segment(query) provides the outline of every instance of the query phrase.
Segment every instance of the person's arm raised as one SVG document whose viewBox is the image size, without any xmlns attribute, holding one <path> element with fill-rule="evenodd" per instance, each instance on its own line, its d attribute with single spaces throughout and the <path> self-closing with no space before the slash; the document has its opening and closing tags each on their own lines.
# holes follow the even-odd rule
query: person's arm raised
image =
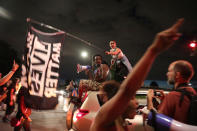
<svg viewBox="0 0 197 131">
<path fill-rule="evenodd" d="M 110 50 L 111 51 L 105 51 L 105 54 L 110 55 L 116 55 L 120 53 L 121 51 L 121 49 L 120 48 L 116 48 L 116 51 L 114 52 Z"/>
<path fill-rule="evenodd" d="M 15 64 L 15 59 L 13 65 L 12 69 L 7 75 L 0 79 L 0 86 L 4 85 L 13 75 L 18 68 L 19 66 L 16 62 Z"/>
<path fill-rule="evenodd" d="M 145 53 L 142 57 L 134 67 L 132 71 L 123 82 L 117 94 L 105 104 L 103 105 L 97 114 L 93 125 L 93 127 L 95 123 L 97 127 L 100 126 L 107 126 L 113 122 L 117 117 L 124 113 L 130 100 L 134 97 L 136 92 L 141 86 L 141 84 L 145 79 L 155 59 L 159 54 L 167 49 L 171 46 L 172 46 L 175 41 L 179 38 L 180 34 L 178 31 L 179 27 L 183 24 L 184 19 L 179 19 L 172 27 L 157 34 L 154 41 L 152 45 L 149 46 Z M 94 129 L 96 129 L 95 128 L 91 128 Z"/>
</svg>

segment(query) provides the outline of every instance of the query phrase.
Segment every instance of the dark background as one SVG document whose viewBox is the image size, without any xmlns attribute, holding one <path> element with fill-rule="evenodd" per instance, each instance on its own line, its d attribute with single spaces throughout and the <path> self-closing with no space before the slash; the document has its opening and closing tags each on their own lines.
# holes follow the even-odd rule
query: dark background
<svg viewBox="0 0 197 131">
<path fill-rule="evenodd" d="M 197 0 L 38 0 L 0 0 L 0 66 L 1 64 L 0 72 L 7 73 L 11 68 L 14 57 L 20 64 L 20 59 L 23 52 L 23 48 L 25 43 L 27 27 L 26 18 L 29 17 L 36 20 L 60 29 L 65 31 L 91 43 L 96 46 L 105 50 L 109 50 L 109 46 L 108 42 L 111 40 L 117 41 L 118 47 L 120 47 L 126 55 L 132 64 L 134 66 L 143 54 L 148 46 L 152 43 L 154 37 L 157 33 L 171 26 L 178 18 L 185 17 L 185 22 L 180 31 L 183 35 L 172 48 L 162 54 L 157 58 L 147 79 L 162 80 L 166 80 L 166 74 L 168 66 L 172 61 L 179 59 L 184 59 L 190 61 L 197 72 L 197 56 L 190 56 L 191 53 L 188 44 L 191 40 L 197 40 L 197 21 L 196 10 Z M 82 42 L 73 38 L 66 36 L 62 51 L 61 58 L 60 78 L 65 80 L 84 77 L 83 73 L 78 75 L 76 72 L 76 67 L 77 63 L 82 64 L 91 64 L 91 56 L 98 53 L 103 55 L 105 60 L 109 61 L 111 56 L 108 56 L 96 49 L 88 46 Z M 80 51 L 85 50 L 89 53 L 88 59 L 82 59 L 80 56 Z M 196 74 L 193 79 L 196 80 Z"/>
</svg>

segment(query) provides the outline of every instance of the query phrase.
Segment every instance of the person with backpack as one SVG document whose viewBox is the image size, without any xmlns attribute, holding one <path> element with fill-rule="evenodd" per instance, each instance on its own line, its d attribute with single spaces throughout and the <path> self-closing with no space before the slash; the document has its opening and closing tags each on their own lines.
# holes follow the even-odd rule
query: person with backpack
<svg viewBox="0 0 197 131">
<path fill-rule="evenodd" d="M 162 98 L 163 98 L 161 103 L 158 107 L 158 112 L 170 117 L 176 120 L 184 123 L 188 123 L 188 115 L 190 107 L 191 99 L 192 96 L 196 96 L 197 94 L 196 92 L 190 83 L 190 81 L 192 78 L 194 74 L 194 70 L 192 64 L 187 61 L 183 60 L 177 60 L 169 65 L 168 71 L 166 75 L 167 75 L 168 83 L 174 85 L 174 91 L 172 91 L 166 95 L 162 96 Z M 152 99 L 157 96 L 154 96 L 154 92 L 153 90 L 149 90 L 147 96 L 147 102 L 148 108 L 149 110 L 154 108 L 153 105 Z"/>
<path fill-rule="evenodd" d="M 125 131 L 129 130 L 128 124 L 124 123 L 124 115 L 127 111 L 128 108 L 130 108 L 129 117 L 130 118 L 134 117 L 134 115 L 130 116 L 130 114 L 135 113 L 137 108 L 137 103 L 135 97 L 136 92 L 141 86 L 149 72 L 153 63 L 158 55 L 162 52 L 166 50 L 171 46 L 173 45 L 175 41 L 179 38 L 181 34 L 178 31 L 180 27 L 183 23 L 184 19 L 179 19 L 175 24 L 166 30 L 163 31 L 157 34 L 153 43 L 149 47 L 146 51 L 145 53 L 137 63 L 127 77 L 120 85 L 118 92 L 100 108 L 98 112 L 97 112 L 93 122 L 92 123 L 90 129 L 90 131 Z"/>
</svg>

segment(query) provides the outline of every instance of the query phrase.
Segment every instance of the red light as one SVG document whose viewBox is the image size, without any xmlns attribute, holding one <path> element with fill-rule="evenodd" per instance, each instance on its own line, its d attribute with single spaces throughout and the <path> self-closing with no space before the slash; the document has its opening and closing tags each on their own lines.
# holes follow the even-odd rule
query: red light
<svg viewBox="0 0 197 131">
<path fill-rule="evenodd" d="M 191 48 L 196 48 L 196 41 L 195 43 L 194 41 L 190 43 L 189 46 Z"/>
<path fill-rule="evenodd" d="M 191 41 L 190 42 L 188 45 L 191 51 L 190 56 L 194 56 L 197 55 L 197 41 L 195 40 Z"/>
<path fill-rule="evenodd" d="M 77 113 L 74 115 L 73 120 L 75 122 L 90 112 L 88 110 L 80 109 L 79 109 Z"/>
</svg>

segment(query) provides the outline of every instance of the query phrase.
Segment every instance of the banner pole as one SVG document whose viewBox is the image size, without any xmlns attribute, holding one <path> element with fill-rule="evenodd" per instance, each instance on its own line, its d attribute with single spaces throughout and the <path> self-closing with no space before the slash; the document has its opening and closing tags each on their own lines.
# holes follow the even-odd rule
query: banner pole
<svg viewBox="0 0 197 131">
<path fill-rule="evenodd" d="M 94 45 L 89 42 L 78 37 L 67 32 L 61 30 L 57 28 L 51 26 L 37 21 L 30 18 L 27 18 L 26 21 L 29 22 L 39 25 L 43 27 L 44 27 L 57 31 L 61 32 L 65 32 L 67 35 L 68 36 L 69 36 L 82 42 L 89 46 L 98 50 L 102 52 L 104 52 L 104 50 Z"/>
</svg>

